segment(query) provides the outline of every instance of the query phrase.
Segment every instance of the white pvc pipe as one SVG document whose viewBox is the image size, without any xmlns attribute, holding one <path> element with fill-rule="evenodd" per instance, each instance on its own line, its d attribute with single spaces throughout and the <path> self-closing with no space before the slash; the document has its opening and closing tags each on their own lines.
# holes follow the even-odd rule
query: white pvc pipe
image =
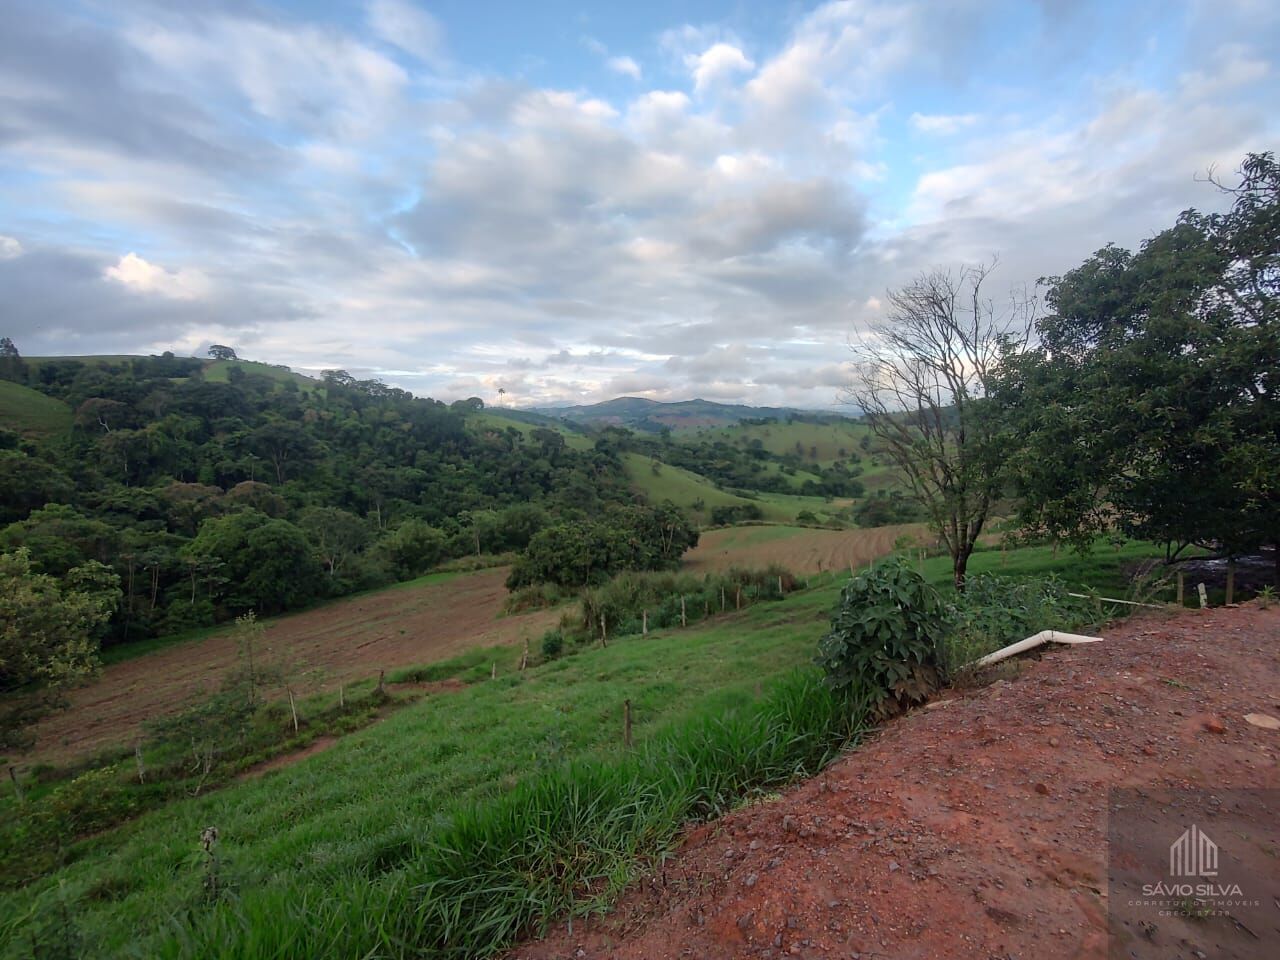
<svg viewBox="0 0 1280 960">
<path fill-rule="evenodd" d="M 1108 603 L 1121 604 L 1145 607 L 1155 609 L 1167 609 L 1168 605 L 1153 604 L 1121 599 L 1101 597 L 1096 597 L 1092 595 L 1076 593 L 1068 593 L 1067 595 L 1074 598 L 1089 599 L 1094 599 Z"/>
<path fill-rule="evenodd" d="M 978 667 L 990 665 L 1049 642 L 1076 644 L 1101 642 L 1103 638 L 1045 630 L 987 655 L 975 661 L 972 665 Z"/>
</svg>

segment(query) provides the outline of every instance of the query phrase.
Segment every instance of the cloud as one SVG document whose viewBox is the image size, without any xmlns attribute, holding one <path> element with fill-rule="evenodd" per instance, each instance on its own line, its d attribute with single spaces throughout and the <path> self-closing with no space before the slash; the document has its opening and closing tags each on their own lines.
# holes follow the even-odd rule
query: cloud
<svg viewBox="0 0 1280 960">
<path fill-rule="evenodd" d="M 702 93 L 738 73 L 751 72 L 756 66 L 740 49 L 727 43 L 717 42 L 699 54 L 693 54 L 685 56 L 685 62 L 693 77 L 696 91 Z"/>
<path fill-rule="evenodd" d="M 606 64 L 609 69 L 616 73 L 630 77 L 638 82 L 642 77 L 641 67 L 634 59 L 628 56 L 616 56 L 608 59 Z"/>
<path fill-rule="evenodd" d="M 910 115 L 909 121 L 913 128 L 922 133 L 929 134 L 948 135 L 953 134 L 976 123 L 979 119 L 976 114 L 958 114 L 950 115 L 938 114 L 928 115 L 915 112 Z"/>
<path fill-rule="evenodd" d="M 1168 224 L 1186 205 L 1211 206 L 1221 198 L 1193 176 L 1274 143 L 1278 123 L 1266 97 L 1280 19 L 1194 3 L 1178 18 L 1155 7 L 1047 4 L 1014 18 L 1007 3 L 831 2 L 788 16 L 759 16 L 745 40 L 727 22 L 649 29 L 654 45 L 614 58 L 600 41 L 582 40 L 597 62 L 519 71 L 445 62 L 442 26 L 411 0 L 369 0 L 358 17 L 297 5 L 128 0 L 84 10 L 13 0 L 0 39 L 0 139 L 7 161 L 0 173 L 0 290 L 7 330 L 27 353 L 192 351 L 212 340 L 300 369 L 349 368 L 428 394 L 539 403 L 591 401 L 619 392 L 825 406 L 835 397 L 849 331 L 876 315 L 885 292 L 920 270 L 1003 255 L 991 292 L 1065 270 L 1110 239 L 1130 245 Z M 623 96 L 598 65 L 636 83 Z"/>
<path fill-rule="evenodd" d="M 131 252 L 120 258 L 117 264 L 108 267 L 102 272 L 105 278 L 138 293 L 154 294 L 177 300 L 192 300 L 204 298 L 210 291 L 209 279 L 200 271 L 187 268 L 171 271 L 148 261 Z"/>
<path fill-rule="evenodd" d="M 433 63 L 441 57 L 443 46 L 443 30 L 436 18 L 421 8 L 404 0 L 372 0 L 367 8 L 372 32 L 380 39 L 410 54 L 424 63 Z"/>
</svg>

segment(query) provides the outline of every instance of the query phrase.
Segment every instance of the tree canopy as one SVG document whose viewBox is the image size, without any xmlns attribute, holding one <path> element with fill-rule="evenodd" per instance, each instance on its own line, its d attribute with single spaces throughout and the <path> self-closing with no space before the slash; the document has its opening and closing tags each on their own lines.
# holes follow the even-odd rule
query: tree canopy
<svg viewBox="0 0 1280 960">
<path fill-rule="evenodd" d="M 1173 226 L 1144 243 L 1136 253 L 1109 245 L 1067 274 L 1046 281 L 1048 313 L 1038 322 L 1039 346 L 1008 361 L 1000 379 L 999 398 L 1015 424 L 1024 450 L 1016 477 L 1023 524 L 1033 532 L 1082 545 L 1108 530 L 1167 544 L 1171 559 L 1192 544 L 1234 555 L 1280 540 L 1280 299 L 1280 169 L 1271 153 L 1246 158 L 1229 212 L 1207 215 L 1188 209 Z"/>
</svg>

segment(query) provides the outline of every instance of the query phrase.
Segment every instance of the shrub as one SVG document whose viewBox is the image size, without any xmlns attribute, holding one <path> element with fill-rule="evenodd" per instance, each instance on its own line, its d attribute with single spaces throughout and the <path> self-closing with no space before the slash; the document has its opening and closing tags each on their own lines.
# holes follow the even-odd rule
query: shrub
<svg viewBox="0 0 1280 960">
<path fill-rule="evenodd" d="M 728 525 L 748 521 L 758 521 L 763 519 L 763 513 L 760 507 L 754 504 L 741 504 L 739 505 L 726 505 L 714 507 L 711 512 L 711 523 L 716 526 Z"/>
<path fill-rule="evenodd" d="M 973 661 L 1004 646 L 1045 629 L 1076 629 L 1093 621 L 1095 617 L 1085 600 L 1068 596 L 1066 584 L 1055 577 L 1014 579 L 988 574 L 977 574 L 967 578 L 965 592 L 956 596 L 947 608 L 948 627 L 938 646 L 939 664 L 947 679 L 956 680 Z"/>
<path fill-rule="evenodd" d="M 564 647 L 564 637 L 560 630 L 554 629 L 544 633 L 541 642 L 541 652 L 544 659 L 550 660 L 559 657 Z"/>
<path fill-rule="evenodd" d="M 567 599 L 569 595 L 564 589 L 550 583 L 538 583 L 517 589 L 509 594 L 503 605 L 504 613 L 514 614 L 526 611 L 553 607 Z"/>
<path fill-rule="evenodd" d="M 856 689 L 865 684 L 875 699 L 873 714 L 882 720 L 926 699 L 937 684 L 939 676 L 936 645 L 946 630 L 946 611 L 937 593 L 902 558 L 892 558 L 858 575 L 844 587 L 828 633 L 819 640 L 819 654 L 815 662 L 824 669 L 828 686 L 835 690 Z"/>
</svg>

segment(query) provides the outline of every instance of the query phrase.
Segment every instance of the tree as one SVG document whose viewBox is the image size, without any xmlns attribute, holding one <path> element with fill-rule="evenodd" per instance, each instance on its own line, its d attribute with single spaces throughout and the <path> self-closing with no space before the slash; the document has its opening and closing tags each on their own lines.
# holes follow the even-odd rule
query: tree
<svg viewBox="0 0 1280 960">
<path fill-rule="evenodd" d="M 900 289 L 889 292 L 887 320 L 874 324 L 853 347 L 859 368 L 855 381 L 846 391 L 846 399 L 859 407 L 882 452 L 898 467 L 951 556 L 956 589 L 964 588 L 967 563 L 1004 481 L 1008 450 L 1001 437 L 1002 428 L 986 395 L 1002 358 L 1025 347 L 1030 333 L 1032 310 L 1026 300 L 1012 299 L 1008 308 L 998 312 L 981 291 L 992 266 L 964 267 L 958 274 L 940 270 L 924 273 Z"/>
<path fill-rule="evenodd" d="M 303 512 L 299 521 L 299 525 L 313 546 L 331 578 L 336 577 L 350 557 L 361 550 L 371 540 L 371 532 L 367 524 L 357 516 L 335 507 L 312 507 Z"/>
<path fill-rule="evenodd" d="M 17 348 L 9 337 L 1 337 L 0 342 L 0 380 L 8 380 L 21 383 L 25 383 L 27 376 L 26 364 L 22 359 Z"/>
<path fill-rule="evenodd" d="M 33 572 L 28 552 L 23 550 L 0 554 L 0 750 L 24 750 L 33 740 L 29 727 L 50 712 L 66 706 L 66 690 L 93 673 L 98 668 L 99 629 L 108 621 L 120 599 L 119 581 L 106 567 L 94 562 L 73 569 L 61 583 L 53 577 Z"/>
<path fill-rule="evenodd" d="M 223 580 L 216 595 L 235 611 L 255 610 L 267 615 L 295 607 L 315 597 L 320 592 L 321 572 L 306 538 L 298 527 L 284 519 L 272 519 L 254 510 L 247 509 L 226 516 L 206 519 L 202 524 L 198 536 L 183 548 L 184 559 L 216 566 Z"/>
<path fill-rule="evenodd" d="M 1165 544 L 1170 561 L 1191 545 L 1210 547 L 1229 557 L 1280 540 L 1280 359 L 1280 169 L 1271 154 L 1247 157 L 1230 213 L 1205 216 L 1191 209 L 1134 253 L 1110 245 L 1064 276 L 1047 280 L 1049 313 L 1038 323 L 1040 346 L 1007 365 L 997 394 L 1016 424 L 1026 451 L 1017 474 L 1023 525 L 1033 532 L 1087 547 L 1099 534 L 1112 531 Z"/>
<path fill-rule="evenodd" d="M 208 351 L 208 356 L 215 360 L 237 360 L 238 358 L 234 349 L 228 346 L 219 344 L 212 344 Z"/>
<path fill-rule="evenodd" d="M 443 532 L 421 520 L 411 518 L 404 521 L 382 542 L 398 580 L 407 580 L 424 572 L 439 563 L 445 557 L 446 537 Z"/>
</svg>

